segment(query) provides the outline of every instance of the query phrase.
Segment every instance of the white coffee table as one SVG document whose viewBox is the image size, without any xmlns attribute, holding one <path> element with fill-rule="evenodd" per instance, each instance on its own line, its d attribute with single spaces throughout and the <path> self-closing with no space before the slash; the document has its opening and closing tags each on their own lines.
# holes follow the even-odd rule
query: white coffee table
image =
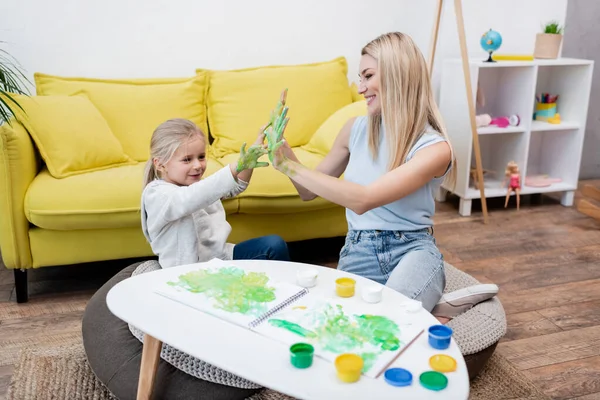
<svg viewBox="0 0 600 400">
<path fill-rule="evenodd" d="M 137 327 L 146 333 L 138 389 L 138 399 L 149 399 L 163 342 L 206 362 L 261 385 L 300 399 L 435 399 L 469 399 L 469 380 L 465 361 L 455 341 L 445 350 L 436 350 L 428 344 L 427 327 L 439 323 L 433 316 L 422 308 L 418 311 L 425 331 L 391 366 L 408 369 L 413 375 L 413 384 L 405 387 L 394 387 L 385 382 L 383 374 L 376 379 L 363 376 L 356 383 L 344 383 L 338 380 L 334 365 L 318 357 L 314 357 L 313 365 L 306 369 L 297 369 L 290 364 L 289 346 L 169 299 L 153 292 L 153 288 L 164 281 L 165 269 L 134 276 L 122 281 L 113 287 L 107 295 L 107 305 L 111 312 L 119 318 Z M 274 279 L 295 283 L 297 270 L 316 267 L 319 272 L 317 285 L 309 290 L 328 298 L 335 297 L 335 279 L 345 276 L 356 279 L 356 296 L 344 300 L 351 302 L 364 302 L 360 296 L 361 290 L 365 285 L 373 285 L 372 281 L 331 268 L 299 263 L 272 261 L 237 260 L 232 263 L 245 269 L 267 272 Z M 440 391 L 432 391 L 420 385 L 419 374 L 431 369 L 428 362 L 430 356 L 441 353 L 451 355 L 457 362 L 457 370 L 447 374 L 448 386 Z M 400 293 L 384 287 L 382 302 L 371 305 L 374 313 L 386 307 L 401 307 L 408 299 Z"/>
</svg>

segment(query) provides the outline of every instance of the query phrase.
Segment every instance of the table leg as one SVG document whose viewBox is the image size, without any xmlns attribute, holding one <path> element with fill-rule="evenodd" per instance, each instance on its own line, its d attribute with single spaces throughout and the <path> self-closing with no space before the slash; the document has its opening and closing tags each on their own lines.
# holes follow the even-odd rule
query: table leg
<svg viewBox="0 0 600 400">
<path fill-rule="evenodd" d="M 146 334 L 144 340 L 137 394 L 137 400 L 146 400 L 150 399 L 155 378 L 157 368 L 160 358 L 160 354 L 162 347 L 162 342 L 151 336 Z"/>
</svg>

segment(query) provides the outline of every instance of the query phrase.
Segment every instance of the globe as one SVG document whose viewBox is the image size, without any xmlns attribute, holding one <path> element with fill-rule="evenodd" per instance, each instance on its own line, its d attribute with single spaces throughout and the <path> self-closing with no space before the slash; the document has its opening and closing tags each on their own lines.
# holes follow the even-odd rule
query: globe
<svg viewBox="0 0 600 400">
<path fill-rule="evenodd" d="M 489 57 L 485 62 L 495 62 L 492 59 L 492 53 L 500 48 L 502 41 L 502 36 L 496 31 L 490 29 L 489 31 L 485 32 L 482 36 L 480 40 L 480 45 L 485 51 L 489 53 Z"/>
</svg>

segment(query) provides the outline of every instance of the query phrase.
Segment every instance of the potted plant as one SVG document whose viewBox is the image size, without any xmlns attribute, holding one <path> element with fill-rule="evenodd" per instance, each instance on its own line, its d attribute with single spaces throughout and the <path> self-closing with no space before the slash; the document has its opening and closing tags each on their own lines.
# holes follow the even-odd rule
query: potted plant
<svg viewBox="0 0 600 400">
<path fill-rule="evenodd" d="M 10 124 L 10 117 L 14 115 L 14 111 L 17 107 L 23 110 L 16 100 L 7 94 L 10 93 L 28 95 L 25 90 L 25 82 L 29 82 L 26 76 L 22 73 L 18 64 L 14 58 L 4 49 L 0 49 L 0 124 L 5 123 Z"/>
<path fill-rule="evenodd" d="M 534 53 L 534 58 L 547 59 L 555 59 L 559 56 L 559 51 L 562 41 L 564 28 L 556 21 L 550 21 L 543 26 L 543 33 L 538 33 L 536 37 Z"/>
</svg>

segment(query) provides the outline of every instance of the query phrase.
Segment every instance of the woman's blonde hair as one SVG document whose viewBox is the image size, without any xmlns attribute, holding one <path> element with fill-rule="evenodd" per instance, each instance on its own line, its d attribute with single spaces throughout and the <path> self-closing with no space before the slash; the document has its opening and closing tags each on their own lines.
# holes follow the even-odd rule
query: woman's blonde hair
<svg viewBox="0 0 600 400">
<path fill-rule="evenodd" d="M 426 61 L 418 47 L 408 35 L 398 32 L 394 32 L 380 35 L 362 48 L 361 55 L 369 55 L 377 61 L 377 74 L 379 78 L 381 114 L 368 116 L 369 148 L 374 159 L 378 153 L 382 122 L 385 127 L 387 144 L 389 148 L 389 170 L 393 169 L 404 163 L 412 147 L 426 130 L 428 124 L 443 137 L 447 140 L 452 152 L 451 161 L 451 170 L 447 177 L 452 186 L 455 181 L 455 157 L 443 121 L 434 97 Z"/>
<path fill-rule="evenodd" d="M 144 174 L 143 187 L 152 181 L 160 177 L 160 173 L 156 169 L 153 160 L 158 159 L 160 164 L 164 164 L 169 161 L 180 146 L 195 135 L 200 135 L 206 143 L 205 135 L 197 125 L 186 119 L 177 118 L 168 120 L 159 125 L 153 133 L 150 144 L 150 157 L 145 166 Z"/>
</svg>

